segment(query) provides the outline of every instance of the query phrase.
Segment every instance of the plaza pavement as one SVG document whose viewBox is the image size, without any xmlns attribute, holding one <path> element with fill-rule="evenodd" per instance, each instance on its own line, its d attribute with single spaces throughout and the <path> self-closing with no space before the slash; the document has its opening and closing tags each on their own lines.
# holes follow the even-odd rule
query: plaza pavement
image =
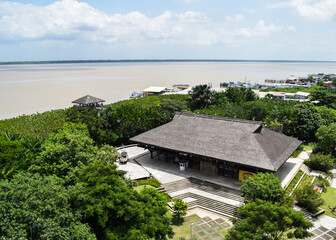
<svg viewBox="0 0 336 240">
<path fill-rule="evenodd" d="M 151 160 L 149 151 L 135 146 L 125 149 L 128 153 L 130 159 L 129 163 L 123 165 L 119 165 L 119 169 L 127 170 L 129 178 L 136 179 L 135 177 L 146 176 L 146 177 L 153 176 L 164 185 L 187 179 L 191 177 L 206 181 L 236 190 L 241 186 L 241 182 L 237 180 L 220 176 L 203 173 L 197 170 L 191 169 L 184 171 L 180 171 L 178 165 L 166 162 L 155 157 Z M 207 211 L 201 208 L 192 208 L 187 215 L 196 214 L 202 218 L 199 222 L 194 222 L 193 229 L 194 227 L 193 236 L 201 240 L 214 239 L 224 239 L 218 233 L 216 229 L 231 228 L 232 224 L 225 216 L 212 212 Z M 314 233 L 314 236 L 306 239 L 313 240 L 325 240 L 332 239 L 336 234 L 336 219 L 328 216 L 323 216 L 313 221 L 314 226 L 310 231 Z M 277 175 L 281 181 L 283 186 L 287 185 L 295 175 L 302 165 L 304 160 L 308 159 L 310 152 L 303 152 L 296 158 L 290 158 L 280 169 Z M 174 191 L 169 193 L 172 197 L 182 195 L 187 192 L 213 200 L 229 204 L 235 207 L 239 206 L 241 202 L 237 201 L 193 188 L 187 188 Z M 334 178 L 331 184 L 332 187 L 336 187 L 336 179 Z M 191 202 L 197 200 L 189 197 L 184 200 Z M 336 169 L 331 171 L 336 175 Z M 215 230 L 212 226 L 216 226 Z"/>
</svg>

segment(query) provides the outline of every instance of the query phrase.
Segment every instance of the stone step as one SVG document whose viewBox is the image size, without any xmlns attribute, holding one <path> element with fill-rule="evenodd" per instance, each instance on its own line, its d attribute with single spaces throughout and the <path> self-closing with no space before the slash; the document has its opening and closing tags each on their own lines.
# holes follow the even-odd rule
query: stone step
<svg viewBox="0 0 336 240">
<path fill-rule="evenodd" d="M 236 190 L 230 189 L 226 187 L 218 185 L 201 180 L 193 178 L 188 178 L 190 179 L 185 179 L 166 184 L 163 185 L 167 192 L 168 193 L 176 192 L 187 188 L 193 188 L 209 193 L 241 202 L 243 202 L 244 198 L 240 196 L 240 192 Z"/>
<path fill-rule="evenodd" d="M 311 170 L 307 165 L 303 164 L 302 165 L 300 169 L 305 173 L 309 175 L 311 172 Z"/>
<path fill-rule="evenodd" d="M 193 198 L 197 200 L 193 201 L 188 202 L 188 208 L 189 210 L 200 206 L 214 211 L 226 216 L 240 218 L 239 214 L 236 211 L 238 207 L 216 200 L 212 199 L 192 193 L 185 193 L 174 197 L 174 199 L 177 198 L 183 199 L 188 198 Z"/>
</svg>

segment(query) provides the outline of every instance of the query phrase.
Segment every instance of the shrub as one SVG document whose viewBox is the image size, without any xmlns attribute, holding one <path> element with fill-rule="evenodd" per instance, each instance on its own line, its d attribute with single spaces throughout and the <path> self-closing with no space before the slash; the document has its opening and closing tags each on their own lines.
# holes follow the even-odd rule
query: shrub
<svg viewBox="0 0 336 240">
<path fill-rule="evenodd" d="M 335 163 L 333 157 L 330 155 L 325 155 L 318 153 L 320 154 L 314 154 L 310 155 L 310 159 L 306 161 L 305 162 L 306 165 L 315 170 L 325 171 L 326 172 L 329 170 L 334 168 L 335 167 Z"/>
<path fill-rule="evenodd" d="M 300 170 L 299 171 L 291 182 L 288 186 L 286 190 L 287 193 L 291 193 L 293 189 L 300 179 L 304 172 Z"/>
<path fill-rule="evenodd" d="M 186 215 L 187 207 L 188 209 L 188 204 L 182 200 L 178 198 L 176 198 L 175 200 L 174 198 L 174 203 L 172 207 L 174 211 L 172 217 L 173 215 L 173 221 L 176 223 L 181 223 L 182 221 L 182 217 Z"/>
<path fill-rule="evenodd" d="M 152 186 L 156 188 L 161 187 L 161 183 L 157 180 L 154 178 L 150 178 L 148 179 L 138 180 L 137 183 L 139 186 L 142 185 L 148 185 Z"/>
<path fill-rule="evenodd" d="M 259 173 L 251 177 L 247 178 L 243 183 L 243 184 L 240 189 L 241 189 L 242 194 L 245 198 L 247 200 L 253 200 L 260 199 L 268 201 L 279 201 L 283 198 L 284 194 L 284 190 L 283 190 L 279 179 L 272 174 L 270 173 Z"/>
<path fill-rule="evenodd" d="M 294 196 L 295 196 L 299 206 L 305 207 L 310 212 L 316 212 L 319 206 L 323 205 L 324 201 L 321 197 L 319 193 L 316 192 L 313 185 L 309 184 L 305 184 L 294 191 Z"/>
</svg>

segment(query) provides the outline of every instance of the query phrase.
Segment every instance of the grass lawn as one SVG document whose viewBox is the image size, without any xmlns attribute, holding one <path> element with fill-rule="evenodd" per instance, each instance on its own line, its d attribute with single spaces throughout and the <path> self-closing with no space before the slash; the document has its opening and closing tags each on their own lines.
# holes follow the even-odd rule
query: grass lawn
<svg viewBox="0 0 336 240">
<path fill-rule="evenodd" d="M 308 184 L 312 183 L 312 181 L 314 177 L 315 176 L 309 175 L 305 175 L 302 180 L 298 187 L 298 188 L 305 185 L 305 184 L 310 183 Z"/>
<path fill-rule="evenodd" d="M 299 170 L 298 172 L 291 182 L 288 186 L 286 190 L 287 193 L 291 193 L 293 189 L 300 179 L 301 177 L 304 173 L 303 171 Z"/>
<path fill-rule="evenodd" d="M 179 226 L 173 225 L 173 230 L 175 234 L 173 238 L 171 239 L 177 239 L 175 238 L 183 237 L 189 239 L 190 237 L 190 224 L 195 221 L 201 218 L 198 215 L 194 214 L 184 218 L 185 220 L 183 224 Z"/>
<path fill-rule="evenodd" d="M 134 191 L 135 189 L 138 193 L 139 192 L 145 188 L 155 188 L 149 185 L 141 185 L 139 186 L 134 187 Z"/>
<path fill-rule="evenodd" d="M 184 223 L 181 225 L 180 226 L 172 225 L 173 230 L 175 234 L 173 238 L 171 239 L 175 239 L 183 237 L 183 238 L 190 239 L 190 224 L 193 223 L 194 223 L 193 228 L 200 225 L 194 222 L 199 219 L 201 218 L 197 215 L 195 214 L 184 218 Z M 211 234 L 216 233 L 222 236 L 223 238 L 227 234 L 228 230 L 224 228 L 220 230 L 217 231 L 211 227 L 209 227 L 215 231 Z M 194 234 L 195 234 L 194 230 L 193 233 Z"/>
<path fill-rule="evenodd" d="M 313 150 L 314 144 L 312 143 L 308 143 L 310 144 L 304 144 L 303 146 L 303 150 L 307 151 L 312 150 Z"/>
<path fill-rule="evenodd" d="M 326 193 L 322 193 L 322 199 L 324 199 L 325 203 L 320 207 L 324 209 L 325 209 L 327 215 L 332 217 L 336 218 L 336 216 L 332 214 L 329 208 L 329 206 L 334 207 L 336 206 L 336 189 L 331 187 L 327 187 L 327 191 Z"/>
</svg>

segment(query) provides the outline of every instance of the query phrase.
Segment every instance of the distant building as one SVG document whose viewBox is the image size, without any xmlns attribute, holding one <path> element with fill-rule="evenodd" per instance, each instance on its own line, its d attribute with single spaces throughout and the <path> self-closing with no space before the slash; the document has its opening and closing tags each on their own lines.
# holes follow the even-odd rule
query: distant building
<svg viewBox="0 0 336 240">
<path fill-rule="evenodd" d="M 105 100 L 95 97 L 88 95 L 85 96 L 71 102 L 77 104 L 78 109 L 79 108 L 83 108 L 85 107 L 95 109 L 103 109 L 103 102 L 105 102 Z"/>
<path fill-rule="evenodd" d="M 296 93 L 295 93 L 294 97 L 295 99 L 304 100 L 308 100 L 309 98 L 310 93 L 304 92 L 300 92 L 300 91 Z"/>
<path fill-rule="evenodd" d="M 176 113 L 174 118 L 171 122 L 143 133 L 130 139 L 130 141 L 137 143 L 142 147 L 149 150 L 152 158 L 156 155 L 159 160 L 173 163 L 178 165 L 182 171 L 191 168 L 212 174 L 216 174 L 242 180 L 256 172 L 275 172 L 283 165 L 296 149 L 300 146 L 301 142 L 284 134 L 264 128 L 261 122 L 225 118 L 185 113 Z"/>
<path fill-rule="evenodd" d="M 149 87 L 143 90 L 143 96 L 147 96 L 160 95 L 164 93 L 170 91 L 165 87 L 156 87 L 153 86 Z"/>
<path fill-rule="evenodd" d="M 275 92 L 272 94 L 273 99 L 287 100 L 286 99 L 286 94 L 285 93 Z"/>
<path fill-rule="evenodd" d="M 325 81 L 324 83 L 324 87 L 334 87 L 333 83 L 331 82 L 333 81 Z"/>
</svg>

